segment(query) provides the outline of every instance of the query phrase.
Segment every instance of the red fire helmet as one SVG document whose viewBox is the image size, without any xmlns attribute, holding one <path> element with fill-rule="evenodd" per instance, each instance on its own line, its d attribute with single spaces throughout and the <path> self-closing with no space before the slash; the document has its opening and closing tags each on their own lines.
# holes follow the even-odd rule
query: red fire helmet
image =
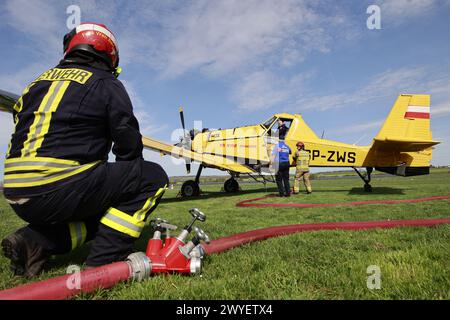
<svg viewBox="0 0 450 320">
<path fill-rule="evenodd" d="M 113 33 L 103 24 L 91 23 L 82 23 L 64 36 L 64 58 L 70 53 L 78 50 L 82 51 L 86 51 L 98 57 L 106 62 L 112 69 L 116 69 L 119 63 L 119 52 L 117 42 Z"/>
<path fill-rule="evenodd" d="M 297 142 L 296 146 L 299 147 L 304 148 L 304 143 L 300 141 L 298 142 Z"/>
</svg>

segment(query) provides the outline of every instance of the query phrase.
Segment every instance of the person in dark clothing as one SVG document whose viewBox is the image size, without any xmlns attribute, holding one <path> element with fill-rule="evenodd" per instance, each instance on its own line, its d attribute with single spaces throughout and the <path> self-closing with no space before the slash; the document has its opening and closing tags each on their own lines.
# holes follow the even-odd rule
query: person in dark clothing
<svg viewBox="0 0 450 320">
<path fill-rule="evenodd" d="M 14 107 L 15 128 L 5 159 L 4 195 L 16 214 L 30 224 L 3 239 L 1 245 L 5 256 L 10 259 L 13 274 L 31 277 L 40 273 L 50 256 L 67 253 L 92 239 L 91 249 L 86 261 L 87 267 L 94 267 L 125 259 L 132 251 L 133 244 L 140 236 L 148 216 L 157 206 L 168 184 L 168 177 L 162 167 L 155 163 L 144 161 L 142 153 L 143 145 L 138 122 L 133 113 L 132 103 L 122 83 L 117 79 L 119 58 L 117 43 L 113 34 L 103 25 L 84 22 L 64 37 L 64 59 L 54 68 L 48 70 L 27 86 Z M 117 159 L 114 163 L 107 163 L 110 148 Z"/>
<path fill-rule="evenodd" d="M 284 142 L 286 131 L 285 127 L 279 127 L 279 141 L 277 145 L 273 149 L 271 157 L 271 165 L 275 168 L 276 172 L 276 181 L 280 197 L 290 197 L 290 192 L 289 171 L 290 165 L 289 156 L 292 152 L 288 145 Z"/>
<path fill-rule="evenodd" d="M 277 123 L 278 123 L 278 136 L 283 138 L 285 137 L 287 132 L 287 128 L 285 122 L 283 120 L 279 119 Z"/>
</svg>

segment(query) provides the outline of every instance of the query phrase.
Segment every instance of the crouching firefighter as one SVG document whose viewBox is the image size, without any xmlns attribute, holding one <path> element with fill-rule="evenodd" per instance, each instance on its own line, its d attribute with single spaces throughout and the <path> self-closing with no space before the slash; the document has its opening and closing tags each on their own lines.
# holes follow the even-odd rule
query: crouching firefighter
<svg viewBox="0 0 450 320">
<path fill-rule="evenodd" d="M 296 145 L 297 149 L 293 156 L 294 162 L 295 167 L 296 165 L 296 170 L 294 184 L 294 194 L 299 194 L 300 182 L 302 178 L 308 194 L 312 193 L 312 188 L 311 188 L 309 168 L 310 156 L 309 152 L 305 150 L 305 146 L 304 143 L 299 141 Z"/>
<path fill-rule="evenodd" d="M 64 59 L 55 67 L 45 72 L 25 88 L 22 95 L 14 107 L 15 129 L 5 159 L 4 194 L 15 213 L 29 224 L 2 240 L 1 245 L 5 256 L 10 259 L 13 274 L 29 277 L 39 274 L 51 255 L 64 254 L 91 240 L 92 244 L 86 262 L 89 268 L 125 259 L 132 250 L 133 244 L 140 236 L 147 218 L 157 206 L 168 183 L 168 178 L 164 170 L 157 164 L 143 160 L 143 148 L 138 122 L 133 113 L 132 103 L 122 83 L 117 79 L 119 58 L 117 43 L 113 33 L 103 25 L 85 22 L 74 29 L 64 37 Z M 113 143 L 112 151 L 116 157 L 116 163 L 107 163 L 108 155 Z"/>
</svg>

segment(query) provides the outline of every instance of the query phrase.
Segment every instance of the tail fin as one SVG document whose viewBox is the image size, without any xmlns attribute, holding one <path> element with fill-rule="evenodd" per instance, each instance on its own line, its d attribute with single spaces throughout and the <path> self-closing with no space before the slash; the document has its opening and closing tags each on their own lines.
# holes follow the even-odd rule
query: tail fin
<svg viewBox="0 0 450 320">
<path fill-rule="evenodd" d="M 409 95 L 405 94 L 399 96 L 384 124 L 382 128 L 374 140 L 371 150 L 375 154 L 379 160 L 377 170 L 397 175 L 408 176 L 428 174 L 432 155 L 432 147 L 440 142 L 432 140 L 432 134 L 430 128 L 430 95 Z"/>
<path fill-rule="evenodd" d="M 439 143 L 438 141 L 433 141 L 430 126 L 430 95 L 408 95 L 404 94 L 399 96 L 384 124 L 378 135 L 374 139 L 374 144 L 383 149 L 393 149 L 404 152 L 425 150 Z"/>
</svg>

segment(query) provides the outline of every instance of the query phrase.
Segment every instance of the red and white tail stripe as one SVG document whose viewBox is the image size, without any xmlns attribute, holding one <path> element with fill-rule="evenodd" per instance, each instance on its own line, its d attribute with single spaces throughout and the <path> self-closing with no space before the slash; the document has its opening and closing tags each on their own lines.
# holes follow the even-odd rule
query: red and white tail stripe
<svg viewBox="0 0 450 320">
<path fill-rule="evenodd" d="M 415 106 L 409 105 L 406 112 L 404 118 L 415 119 L 430 119 L 430 107 L 426 106 Z"/>
</svg>

